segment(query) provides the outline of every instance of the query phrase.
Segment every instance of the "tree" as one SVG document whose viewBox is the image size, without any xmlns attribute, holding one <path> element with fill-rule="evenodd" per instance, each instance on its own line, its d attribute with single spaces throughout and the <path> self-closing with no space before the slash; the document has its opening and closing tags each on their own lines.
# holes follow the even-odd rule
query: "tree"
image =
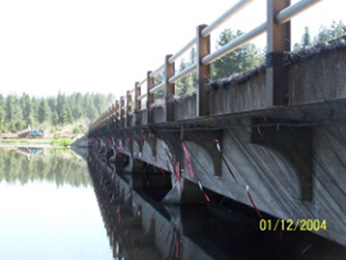
<svg viewBox="0 0 346 260">
<path fill-rule="evenodd" d="M 42 98 L 39 104 L 38 113 L 38 120 L 40 123 L 47 122 L 51 123 L 51 118 L 52 112 L 46 100 L 47 99 Z"/>
<path fill-rule="evenodd" d="M 52 114 L 51 119 L 51 123 L 53 126 L 57 126 L 59 123 L 59 118 L 56 111 L 55 110 Z"/>
<path fill-rule="evenodd" d="M 196 88 L 197 79 L 196 77 L 196 73 L 190 73 L 177 81 L 176 84 L 176 91 L 177 95 L 180 95 L 185 94 L 192 91 Z M 186 61 L 182 59 L 179 66 L 179 71 L 183 71 L 184 70 L 196 62 L 196 52 L 194 48 L 192 48 L 189 54 L 189 59 L 190 60 Z"/>
<path fill-rule="evenodd" d="M 310 34 L 309 27 L 306 26 L 304 29 L 304 33 L 302 39 L 302 44 L 304 48 L 307 47 L 311 47 L 312 45 L 311 37 Z"/>
<path fill-rule="evenodd" d="M 41 127 L 36 124 L 52 124 L 53 126 L 69 124 L 81 118 L 88 124 L 94 120 L 103 112 L 107 109 L 110 104 L 114 102 L 114 95 L 110 94 L 87 94 L 75 93 L 71 95 L 67 95 L 60 93 L 56 97 L 41 98 L 31 97 L 27 94 L 23 93 L 20 97 L 14 95 L 10 95 L 6 97 L 0 95 L 0 130 L 9 130 L 13 132 L 20 130 L 30 125 L 36 128 Z"/>
<path fill-rule="evenodd" d="M 4 124 L 5 122 L 6 115 L 5 111 L 5 107 L 6 101 L 4 97 L 0 94 L 0 131 L 4 130 L 5 128 Z"/>
<path fill-rule="evenodd" d="M 328 41 L 342 36 L 346 34 L 346 25 L 341 21 L 339 21 L 339 22 L 333 21 L 331 25 L 329 27 L 325 26 L 322 26 L 320 27 L 318 35 L 314 38 L 314 44 L 316 44 Z"/>
<path fill-rule="evenodd" d="M 250 44 L 248 43 L 228 54 L 217 60 L 212 64 L 211 69 L 211 73 L 212 79 L 216 79 L 220 78 L 227 77 L 233 74 L 246 71 L 260 65 L 263 61 L 260 51 L 256 48 L 254 44 Z M 225 29 L 220 35 L 216 46 L 221 47 L 234 40 L 243 34 L 243 32 L 239 31 L 234 32 L 230 29 Z"/>
<path fill-rule="evenodd" d="M 191 89 L 192 88 L 191 79 L 190 75 L 188 75 L 182 78 L 177 81 L 175 87 L 176 87 L 176 91 L 177 95 L 182 95 L 187 93 L 189 89 Z M 188 67 L 188 63 L 183 59 L 180 63 L 179 70 L 180 71 L 182 71 Z"/>
<path fill-rule="evenodd" d="M 301 49 L 311 47 L 313 44 L 311 38 L 310 31 L 308 26 L 307 25 L 304 29 L 304 33 L 302 37 L 301 38 L 301 42 L 299 43 L 295 43 L 293 48 L 295 52 L 296 51 L 299 51 Z"/>
<path fill-rule="evenodd" d="M 22 129 L 24 127 L 24 123 L 22 119 L 22 114 L 23 116 L 22 110 L 18 101 L 17 97 L 13 95 L 9 95 L 6 100 L 6 122 L 7 120 L 9 130 L 13 131 L 17 131 Z"/>
<path fill-rule="evenodd" d="M 73 122 L 73 118 L 72 113 L 69 107 L 68 106 L 64 106 L 61 114 L 60 123 L 63 125 L 68 124 Z"/>
</svg>

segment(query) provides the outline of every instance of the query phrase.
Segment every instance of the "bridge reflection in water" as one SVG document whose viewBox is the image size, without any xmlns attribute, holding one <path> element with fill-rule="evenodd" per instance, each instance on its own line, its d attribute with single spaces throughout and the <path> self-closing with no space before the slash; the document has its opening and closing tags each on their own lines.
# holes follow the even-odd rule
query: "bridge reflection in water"
<svg viewBox="0 0 346 260">
<path fill-rule="evenodd" d="M 124 172 L 120 164 L 118 169 L 113 165 L 108 165 L 93 152 L 89 150 L 88 163 L 94 188 L 115 259 L 255 259 L 343 259 L 346 255 L 346 248 L 310 233 L 304 232 L 262 232 L 259 228 L 258 217 L 239 204 L 214 194 L 210 194 L 211 202 L 204 205 L 190 205 L 179 206 L 160 203 L 162 196 L 158 194 L 145 192 L 145 189 L 134 189 L 133 176 L 129 173 Z M 145 173 L 143 168 L 143 177 L 145 180 Z M 267 219 L 271 216 L 262 215 Z"/>
</svg>

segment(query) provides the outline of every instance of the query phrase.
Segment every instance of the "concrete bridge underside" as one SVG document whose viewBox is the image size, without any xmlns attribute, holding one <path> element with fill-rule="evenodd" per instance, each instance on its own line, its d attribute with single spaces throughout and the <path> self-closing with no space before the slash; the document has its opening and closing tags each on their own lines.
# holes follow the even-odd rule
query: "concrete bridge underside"
<svg viewBox="0 0 346 260">
<path fill-rule="evenodd" d="M 269 106 L 265 79 L 266 70 L 258 70 L 240 77 L 212 83 L 209 90 L 209 117 L 196 117 L 196 96 L 192 94 L 172 101 L 174 121 L 167 122 L 165 118 L 167 107 L 158 105 L 131 115 L 121 120 L 117 119 L 105 128 L 89 133 L 89 145 L 102 153 L 108 161 L 116 161 L 126 156 L 129 169 L 133 171 L 134 176 L 140 175 L 144 165 L 151 165 L 171 173 L 171 189 L 165 196 L 163 200 L 168 203 L 183 203 L 195 202 L 203 199 L 201 189 L 207 189 L 283 219 L 313 219 L 326 220 L 328 230 L 321 230 L 316 233 L 346 246 L 346 77 L 346 48 L 342 44 L 342 48 L 326 49 L 321 48 L 320 52 L 300 61 L 287 64 L 288 82 L 287 96 L 288 104 L 283 106 Z"/>
</svg>

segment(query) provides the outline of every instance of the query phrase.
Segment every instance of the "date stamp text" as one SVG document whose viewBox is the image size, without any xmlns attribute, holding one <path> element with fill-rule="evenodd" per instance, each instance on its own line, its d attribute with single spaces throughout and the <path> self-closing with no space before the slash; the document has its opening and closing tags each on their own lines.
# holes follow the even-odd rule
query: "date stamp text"
<svg viewBox="0 0 346 260">
<path fill-rule="evenodd" d="M 327 222 L 325 219 L 321 220 L 317 219 L 299 219 L 295 220 L 291 219 L 283 220 L 285 219 L 278 219 L 274 220 L 270 219 L 261 219 L 259 222 L 259 229 L 262 231 L 322 231 L 320 230 L 326 231 L 327 229 Z"/>
</svg>

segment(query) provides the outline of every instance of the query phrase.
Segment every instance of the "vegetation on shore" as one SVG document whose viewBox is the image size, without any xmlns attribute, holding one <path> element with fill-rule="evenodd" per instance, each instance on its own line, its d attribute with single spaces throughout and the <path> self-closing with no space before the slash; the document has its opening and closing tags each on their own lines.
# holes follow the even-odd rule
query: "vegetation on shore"
<svg viewBox="0 0 346 260">
<path fill-rule="evenodd" d="M 25 93 L 20 96 L 11 93 L 5 97 L 0 94 L 0 134 L 13 133 L 25 129 L 30 125 L 33 129 L 41 129 L 46 137 L 58 135 L 62 137 L 73 134 L 85 133 L 90 125 L 101 113 L 105 111 L 115 98 L 112 94 L 104 95 L 106 94 L 75 93 L 71 95 L 67 95 L 60 93 L 56 96 L 52 97 L 32 97 Z"/>
<path fill-rule="evenodd" d="M 57 139 L 51 138 L 39 138 L 35 139 L 27 138 L 11 138 L 7 139 L 0 139 L 0 146 L 3 145 L 11 145 L 15 146 L 26 145 L 46 145 L 55 146 L 66 147 L 72 144 L 75 140 L 76 139 L 66 138 L 55 138 Z"/>
</svg>

